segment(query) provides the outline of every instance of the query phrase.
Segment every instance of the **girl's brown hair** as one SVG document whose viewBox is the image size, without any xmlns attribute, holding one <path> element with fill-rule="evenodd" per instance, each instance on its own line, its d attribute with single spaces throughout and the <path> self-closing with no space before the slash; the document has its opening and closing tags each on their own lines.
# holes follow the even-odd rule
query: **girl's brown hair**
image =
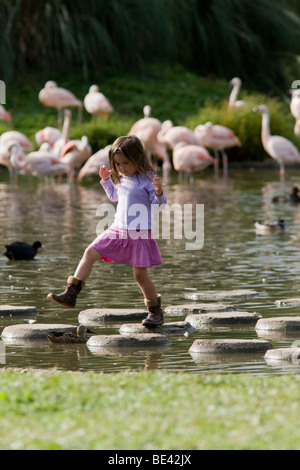
<svg viewBox="0 0 300 470">
<path fill-rule="evenodd" d="M 138 137 L 134 135 L 129 136 L 122 136 L 117 139 L 113 144 L 109 152 L 109 158 L 110 166 L 113 171 L 113 175 L 118 183 L 120 182 L 120 177 L 114 160 L 114 156 L 119 153 L 123 153 L 125 157 L 135 165 L 137 170 L 136 173 L 149 177 L 154 174 L 153 170 L 148 160 L 142 143 Z"/>
</svg>

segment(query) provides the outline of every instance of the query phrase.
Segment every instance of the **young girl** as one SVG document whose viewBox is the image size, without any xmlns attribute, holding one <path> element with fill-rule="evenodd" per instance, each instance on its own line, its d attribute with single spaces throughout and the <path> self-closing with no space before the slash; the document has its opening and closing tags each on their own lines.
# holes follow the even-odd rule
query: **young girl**
<svg viewBox="0 0 300 470">
<path fill-rule="evenodd" d="M 104 166 L 100 168 L 101 184 L 110 200 L 118 203 L 114 221 L 111 227 L 98 236 L 85 251 L 74 275 L 68 278 L 66 290 L 61 294 L 57 295 L 52 293 L 48 294 L 48 299 L 69 308 L 74 308 L 76 304 L 76 299 L 90 274 L 94 263 L 101 259 L 105 261 L 114 261 L 132 266 L 135 279 L 143 294 L 148 311 L 148 317 L 141 322 L 145 326 L 156 326 L 164 323 L 163 313 L 161 307 L 161 297 L 157 293 L 155 285 L 148 275 L 148 267 L 162 264 L 161 256 L 156 242 L 152 237 L 151 208 L 152 204 L 164 205 L 167 201 L 162 189 L 162 182 L 154 173 L 148 162 L 142 143 L 135 135 L 119 137 L 110 148 L 109 156 L 111 171 Z M 112 172 L 116 181 L 116 187 L 111 178 Z M 138 220 L 138 224 L 134 225 Z"/>
</svg>

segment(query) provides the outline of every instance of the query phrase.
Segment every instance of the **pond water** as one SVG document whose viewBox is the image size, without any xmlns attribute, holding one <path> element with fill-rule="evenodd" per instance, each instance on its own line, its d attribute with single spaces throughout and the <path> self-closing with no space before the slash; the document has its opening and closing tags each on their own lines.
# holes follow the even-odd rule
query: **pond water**
<svg viewBox="0 0 300 470">
<path fill-rule="evenodd" d="M 259 293 L 258 297 L 242 300 L 225 301 L 243 311 L 260 312 L 264 317 L 298 315 L 300 308 L 278 308 L 275 300 L 300 296 L 300 204 L 272 203 L 272 196 L 291 191 L 292 185 L 300 182 L 296 169 L 288 169 L 285 183 L 280 182 L 277 167 L 254 167 L 247 164 L 242 168 L 230 167 L 226 178 L 221 174 L 217 178 L 209 168 L 189 181 L 174 173 L 164 187 L 170 204 L 204 204 L 204 246 L 197 250 L 186 250 L 187 239 L 176 239 L 171 231 L 171 239 L 158 239 L 164 266 L 151 268 L 151 274 L 162 297 L 164 306 L 194 302 L 185 300 L 185 293 L 202 290 L 254 289 Z M 85 248 L 95 237 L 99 218 L 96 214 L 97 208 L 108 201 L 96 178 L 83 183 L 70 185 L 64 181 L 53 184 L 30 179 L 20 175 L 17 183 L 11 183 L 7 171 L 0 169 L 0 221 L 2 252 L 6 251 L 4 245 L 20 239 L 29 243 L 39 240 L 45 245 L 33 261 L 11 261 L 0 255 L 1 278 L 0 289 L 0 304 L 35 306 L 39 313 L 36 322 L 41 323 L 64 323 L 77 325 L 79 311 L 95 307 L 136 308 L 143 305 L 143 298 L 134 280 L 129 266 L 101 262 L 97 264 L 74 310 L 66 310 L 49 302 L 46 297 L 49 291 L 60 292 L 64 289 L 67 277 L 73 273 Z M 194 373 L 230 373 L 275 374 L 300 372 L 300 365 L 268 366 L 262 355 L 210 357 L 202 361 L 195 360 L 188 351 L 195 338 L 229 338 L 254 339 L 258 337 L 254 327 L 244 328 L 215 328 L 211 330 L 199 330 L 187 337 L 169 336 L 170 345 L 163 350 L 126 352 L 118 354 L 98 355 L 88 349 L 86 345 L 51 345 L 46 342 L 32 342 L 25 344 L 4 344 L 0 339 L 0 367 L 37 368 L 52 368 L 110 373 L 125 370 L 161 369 L 166 371 Z M 281 218 L 287 221 L 287 229 L 283 234 L 255 235 L 254 220 L 276 221 Z M 276 347 L 290 347 L 298 336 L 270 336 L 266 338 Z M 91 327 L 98 334 L 117 334 L 121 325 L 106 325 Z M 0 318 L 0 334 L 4 327 L 12 324 L 28 322 L 28 319 Z M 186 317 L 166 317 L 166 321 L 181 321 Z"/>
</svg>

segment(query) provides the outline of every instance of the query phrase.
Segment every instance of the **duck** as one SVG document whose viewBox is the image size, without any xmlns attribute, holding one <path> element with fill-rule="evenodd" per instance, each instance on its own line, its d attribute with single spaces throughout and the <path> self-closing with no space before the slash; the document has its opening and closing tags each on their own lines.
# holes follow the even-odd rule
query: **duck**
<svg viewBox="0 0 300 470">
<path fill-rule="evenodd" d="M 11 260 L 32 260 L 36 256 L 37 252 L 38 249 L 42 247 L 42 243 L 39 241 L 34 242 L 31 246 L 30 244 L 23 242 L 17 241 L 9 245 L 5 245 L 6 249 L 6 252 L 2 254 Z"/>
<path fill-rule="evenodd" d="M 63 343 L 82 344 L 87 342 L 86 333 L 88 332 L 93 333 L 92 331 L 88 329 L 83 325 L 79 325 L 76 330 L 76 332 L 60 332 L 62 331 L 51 332 L 50 334 L 46 334 L 47 338 L 48 339 L 50 343 Z"/>
<path fill-rule="evenodd" d="M 273 203 L 284 203 L 288 202 L 293 203 L 300 203 L 300 188 L 296 185 L 294 185 L 290 194 L 286 194 L 282 195 L 274 196 L 272 200 Z"/>
<path fill-rule="evenodd" d="M 258 234 L 262 234 L 279 233 L 284 231 L 286 227 L 286 223 L 283 219 L 279 219 L 277 223 L 267 223 L 256 221 L 254 223 L 257 235 Z"/>
</svg>

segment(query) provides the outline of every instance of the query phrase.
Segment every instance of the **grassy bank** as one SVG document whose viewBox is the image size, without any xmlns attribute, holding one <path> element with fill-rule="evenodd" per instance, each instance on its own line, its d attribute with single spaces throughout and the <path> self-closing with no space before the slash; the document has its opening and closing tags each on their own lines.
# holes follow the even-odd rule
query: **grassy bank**
<svg viewBox="0 0 300 470">
<path fill-rule="evenodd" d="M 38 93 L 48 79 L 56 80 L 59 86 L 69 89 L 82 100 L 88 91 L 90 85 L 96 82 L 100 87 L 100 91 L 108 97 L 115 110 L 107 121 L 93 119 L 84 109 L 82 123 L 77 125 L 77 110 L 74 109 L 70 133 L 70 138 L 79 138 L 83 135 L 87 135 L 94 152 L 112 142 L 115 138 L 128 132 L 135 121 L 143 117 L 143 106 L 148 103 L 152 108 L 152 116 L 163 121 L 169 119 L 176 125 L 184 125 L 193 128 L 208 121 L 230 127 L 242 141 L 242 147 L 238 149 L 230 149 L 228 153 L 232 160 L 262 160 L 268 157 L 262 147 L 260 134 L 261 130 L 261 116 L 252 112 L 253 107 L 260 104 L 267 104 L 270 108 L 272 133 L 286 136 L 300 148 L 300 138 L 293 134 L 294 120 L 290 112 L 288 96 L 279 98 L 263 95 L 248 89 L 244 83 L 239 97 L 245 101 L 245 106 L 235 111 L 228 111 L 228 98 L 231 90 L 226 81 L 210 77 L 202 77 L 180 66 L 168 67 L 162 64 L 155 67 L 149 67 L 141 74 L 107 72 L 100 76 L 92 76 L 88 80 L 79 75 L 56 75 L 46 76 L 44 72 L 37 72 L 17 78 L 7 87 L 6 108 L 12 112 L 14 128 L 26 134 L 35 145 L 35 132 L 47 126 L 57 127 L 57 113 L 55 109 L 44 107 L 38 100 Z M 0 134 L 10 129 L 6 123 L 0 122 Z"/>
<path fill-rule="evenodd" d="M 1 423 L 0 449 L 111 449 L 127 450 L 218 449 L 300 449 L 300 431 L 299 426 L 300 410 L 299 393 L 300 375 L 274 376 L 270 377 L 243 375 L 200 375 L 168 374 L 156 371 L 104 375 L 91 373 L 33 372 L 22 374 L 16 371 L 1 371 L 0 413 Z"/>
</svg>

